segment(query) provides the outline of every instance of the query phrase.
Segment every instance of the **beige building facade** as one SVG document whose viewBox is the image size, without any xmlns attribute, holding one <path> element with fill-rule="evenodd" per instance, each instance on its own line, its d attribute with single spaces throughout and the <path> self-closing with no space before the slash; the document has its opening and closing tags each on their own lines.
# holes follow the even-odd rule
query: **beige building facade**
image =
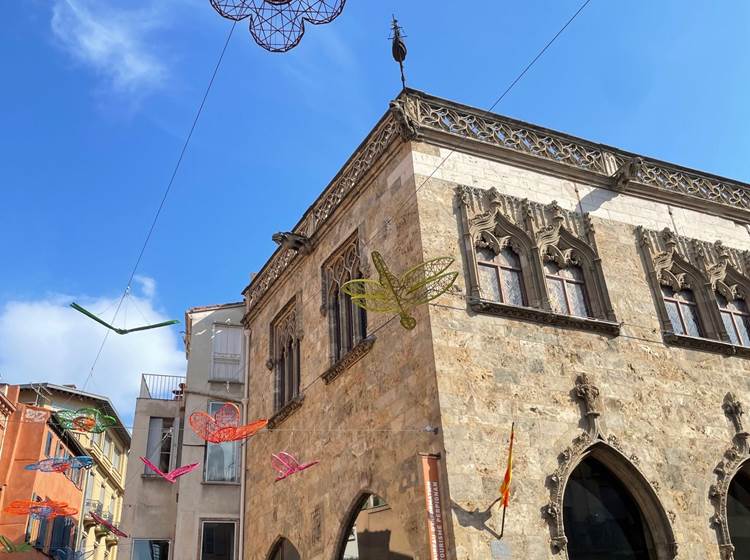
<svg viewBox="0 0 750 560">
<path fill-rule="evenodd" d="M 721 560 L 750 557 L 750 457 L 741 406 L 749 400 L 750 315 L 745 299 L 750 292 L 750 186 L 597 144 L 407 89 L 291 232 L 274 236 L 281 246 L 244 291 L 248 352 L 248 418 L 270 417 L 269 429 L 248 441 L 245 450 L 245 559 L 373 559 L 590 559 L 597 558 Z M 416 328 L 405 331 L 390 314 L 360 313 L 338 288 L 347 279 L 377 276 L 369 255 L 378 250 L 397 275 L 423 261 L 442 256 L 454 257 L 458 279 L 450 292 L 415 310 Z M 436 513 L 427 514 L 423 457 L 437 457 L 444 551 L 431 538 Z M 497 503 L 512 422 L 516 431 L 512 496 L 501 538 L 502 511 Z M 281 450 L 319 464 L 276 483 L 270 457 Z M 373 508 L 389 511 L 389 521 L 371 532 L 362 514 Z"/>
<path fill-rule="evenodd" d="M 241 443 L 214 444 L 203 441 L 189 428 L 188 419 L 196 410 L 212 414 L 229 401 L 244 409 L 245 394 L 244 335 L 241 323 L 243 303 L 194 308 L 186 312 L 187 377 L 144 375 L 136 408 L 133 444 L 133 455 L 143 473 L 141 477 L 130 477 L 125 494 L 124 525 L 132 536 L 126 558 L 130 560 L 189 560 L 236 560 L 241 558 Z M 142 455 L 166 473 L 180 466 L 198 463 L 198 469 L 178 478 L 173 485 L 157 476 L 139 460 Z"/>
</svg>

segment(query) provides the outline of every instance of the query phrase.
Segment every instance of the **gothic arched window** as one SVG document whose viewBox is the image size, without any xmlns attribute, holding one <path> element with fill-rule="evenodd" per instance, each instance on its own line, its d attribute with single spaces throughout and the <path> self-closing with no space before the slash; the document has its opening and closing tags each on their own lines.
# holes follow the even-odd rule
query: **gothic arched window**
<svg viewBox="0 0 750 560">
<path fill-rule="evenodd" d="M 674 333 L 680 335 L 686 335 L 696 337 L 702 336 L 702 330 L 700 321 L 699 310 L 693 291 L 687 288 L 676 291 L 672 287 L 662 285 L 661 288 L 663 298 L 667 313 Z"/>
<path fill-rule="evenodd" d="M 746 302 L 742 299 L 738 298 L 730 301 L 722 295 L 717 293 L 716 297 L 723 324 L 729 337 L 731 343 L 735 345 L 750 346 L 750 314 Z"/>
<path fill-rule="evenodd" d="M 413 553 L 408 538 L 408 534 L 401 526 L 397 516 L 391 507 L 381 497 L 374 495 L 365 495 L 359 500 L 350 517 L 346 529 L 342 534 L 342 540 L 339 544 L 337 560 L 413 560 Z"/>
<path fill-rule="evenodd" d="M 730 483 L 727 499 L 727 521 L 732 544 L 735 548 L 734 559 L 750 558 L 750 466 L 746 463 L 745 467 L 738 471 Z"/>
<path fill-rule="evenodd" d="M 522 273 L 521 261 L 517 253 L 511 248 L 507 246 L 497 253 L 488 248 L 477 249 L 477 261 L 480 289 L 483 299 L 519 306 L 527 306 Z"/>
<path fill-rule="evenodd" d="M 275 369 L 275 410 L 278 411 L 300 394 L 300 350 L 301 334 L 298 322 L 296 303 L 293 299 L 279 314 L 272 324 L 271 329 L 272 352 Z"/>
<path fill-rule="evenodd" d="M 287 539 L 281 538 L 276 544 L 272 552 L 269 556 L 269 560 L 300 560 L 300 554 L 292 544 Z"/>
<path fill-rule="evenodd" d="M 572 264 L 562 268 L 552 260 L 544 262 L 545 276 L 551 306 L 553 311 L 557 313 L 582 317 L 590 317 L 591 315 L 586 286 L 583 272 L 579 266 Z"/>
<path fill-rule="evenodd" d="M 566 486 L 563 503 L 563 517 L 569 560 L 600 560 L 606 558 L 616 558 L 620 560 L 653 560 L 657 558 L 651 532 L 637 503 L 627 487 L 600 461 L 590 456 L 584 459 L 572 472 Z"/>
</svg>

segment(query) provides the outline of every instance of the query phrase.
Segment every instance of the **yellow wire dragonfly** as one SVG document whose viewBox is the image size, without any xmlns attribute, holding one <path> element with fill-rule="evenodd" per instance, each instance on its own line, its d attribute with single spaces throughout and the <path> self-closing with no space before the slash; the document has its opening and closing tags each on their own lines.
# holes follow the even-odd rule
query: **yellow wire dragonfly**
<svg viewBox="0 0 750 560">
<path fill-rule="evenodd" d="M 341 290 L 351 297 L 354 304 L 368 311 L 379 313 L 395 313 L 399 315 L 401 325 L 406 329 L 410 330 L 415 328 L 417 321 L 412 315 L 414 308 L 435 299 L 450 289 L 458 276 L 458 272 L 446 271 L 455 261 L 450 257 L 440 257 L 426 261 L 409 269 L 399 277 L 391 272 L 381 254 L 373 250 L 371 257 L 379 276 L 378 280 L 370 279 L 357 279 L 342 283 Z"/>
</svg>

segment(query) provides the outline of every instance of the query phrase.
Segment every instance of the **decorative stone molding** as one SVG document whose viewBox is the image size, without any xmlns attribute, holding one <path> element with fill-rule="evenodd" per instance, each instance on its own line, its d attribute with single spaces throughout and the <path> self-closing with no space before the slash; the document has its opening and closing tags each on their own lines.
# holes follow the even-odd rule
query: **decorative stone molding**
<svg viewBox="0 0 750 560">
<path fill-rule="evenodd" d="M 742 403 L 730 392 L 725 395 L 722 405 L 722 409 L 732 424 L 735 432 L 732 446 L 725 451 L 723 459 L 718 463 L 714 470 L 718 481 L 710 486 L 709 496 L 714 504 L 715 513 L 710 520 L 716 531 L 722 560 L 735 560 L 734 551 L 728 526 L 727 503 L 729 488 L 734 477 L 750 460 L 750 448 L 748 444 L 749 434 L 743 429 L 742 418 L 744 413 Z"/>
<path fill-rule="evenodd" d="M 414 112 L 413 106 L 414 100 L 408 96 L 402 96 L 390 102 L 390 110 L 394 116 L 399 126 L 399 132 L 402 138 L 407 141 L 416 140 L 420 139 L 419 125 L 411 116 Z"/>
<path fill-rule="evenodd" d="M 639 157 L 634 157 L 634 158 L 624 161 L 613 175 L 613 189 L 618 192 L 625 192 L 630 184 L 637 181 L 640 177 L 643 164 L 643 159 Z"/>
<path fill-rule="evenodd" d="M 272 235 L 272 240 L 283 249 L 286 250 L 294 251 L 299 254 L 305 255 L 310 253 L 312 249 L 312 245 L 310 240 L 307 236 L 291 232 L 278 232 Z"/>
<path fill-rule="evenodd" d="M 576 378 L 574 394 L 581 401 L 587 426 L 586 430 L 574 438 L 571 444 L 558 456 L 558 468 L 547 478 L 550 489 L 550 501 L 542 509 L 542 513 L 549 523 L 550 529 L 550 545 L 553 553 L 562 555 L 564 559 L 568 558 L 568 540 L 565 534 L 563 514 L 565 491 L 568 480 L 575 469 L 587 456 L 591 455 L 606 463 L 619 478 L 628 477 L 623 481 L 632 493 L 654 534 L 657 556 L 657 560 L 672 560 L 677 558 L 677 546 L 672 528 L 673 521 L 661 505 L 658 495 L 658 486 L 650 482 L 640 469 L 640 460 L 635 454 L 628 456 L 618 438 L 613 434 L 606 436 L 601 430 L 598 420 L 602 412 L 600 400 L 600 390 L 584 372 Z"/>
<path fill-rule="evenodd" d="M 553 323 L 612 334 L 620 333 L 607 290 L 594 236 L 594 229 L 589 216 L 563 209 L 556 202 L 546 205 L 502 194 L 496 188 L 484 189 L 460 185 L 455 189 L 462 220 L 463 247 L 468 269 L 467 289 L 470 307 L 475 311 L 511 316 L 544 323 Z M 526 306 L 515 306 L 483 298 L 476 251 L 485 249 L 497 254 L 508 246 L 517 254 L 520 261 L 525 295 Z M 561 269 L 573 265 L 579 266 L 584 276 L 591 317 L 581 317 L 557 314 L 553 311 L 547 289 L 544 267 L 544 261 L 554 261 Z"/>
<path fill-rule="evenodd" d="M 726 247 L 721 241 L 711 243 L 677 235 L 668 228 L 658 232 L 639 227 L 636 231 L 655 300 L 665 342 L 680 346 L 729 354 L 748 355 L 748 348 L 732 345 L 719 311 L 716 295 L 718 293 L 730 301 L 738 298 L 745 299 L 750 292 L 750 253 Z M 702 338 L 682 335 L 674 332 L 661 293 L 662 285 L 676 291 L 690 289 L 694 293 L 703 334 Z"/>
<path fill-rule="evenodd" d="M 302 324 L 301 309 L 301 292 L 298 292 L 279 312 L 269 326 L 269 357 L 265 364 L 274 374 L 274 404 L 275 410 L 282 411 L 287 404 L 287 388 L 291 383 L 291 394 L 296 396 L 300 389 L 301 377 L 301 366 L 300 343 L 304 335 Z M 284 367 L 291 359 L 291 366 Z"/>
<path fill-rule="evenodd" d="M 272 430 L 279 426 L 284 421 L 294 413 L 302 406 L 305 397 L 304 393 L 300 393 L 280 409 L 268 420 L 267 429 Z"/>
<path fill-rule="evenodd" d="M 375 334 L 363 339 L 350 350 L 345 356 L 326 371 L 322 375 L 325 384 L 329 384 L 345 371 L 357 362 L 369 352 L 376 340 Z"/>
</svg>

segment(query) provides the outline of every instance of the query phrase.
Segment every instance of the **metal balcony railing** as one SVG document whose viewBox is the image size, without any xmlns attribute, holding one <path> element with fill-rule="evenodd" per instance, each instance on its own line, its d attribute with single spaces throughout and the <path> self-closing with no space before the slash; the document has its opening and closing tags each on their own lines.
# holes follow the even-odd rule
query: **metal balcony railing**
<svg viewBox="0 0 750 560">
<path fill-rule="evenodd" d="M 158 400 L 182 400 L 186 384 L 185 383 L 186 378 L 183 376 L 176 376 L 152 374 L 143 374 L 142 378 L 139 398 L 144 398 Z"/>
<path fill-rule="evenodd" d="M 85 511 L 87 512 L 92 511 L 98 515 L 102 516 L 103 508 L 103 504 L 97 500 L 87 499 L 85 502 Z"/>
</svg>

